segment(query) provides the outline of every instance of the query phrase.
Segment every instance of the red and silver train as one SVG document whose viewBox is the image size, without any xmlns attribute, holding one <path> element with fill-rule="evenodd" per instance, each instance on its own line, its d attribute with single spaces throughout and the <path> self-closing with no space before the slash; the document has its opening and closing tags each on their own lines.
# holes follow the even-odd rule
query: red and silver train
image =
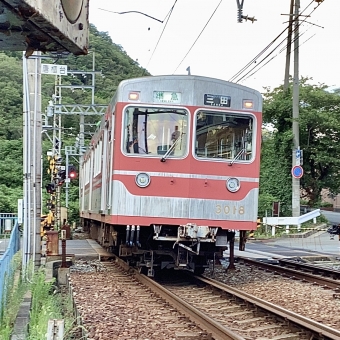
<svg viewBox="0 0 340 340">
<path fill-rule="evenodd" d="M 245 231 L 256 229 L 258 202 L 262 113 L 262 97 L 258 91 L 222 80 L 190 75 L 184 76 L 173 75 L 146 77 L 126 80 L 121 82 L 82 161 L 80 172 L 80 210 L 83 227 L 104 247 L 145 271 L 149 276 L 153 276 L 155 270 L 167 268 L 185 269 L 198 273 L 203 272 L 208 260 L 225 250 L 229 240 L 234 240 L 235 231 L 239 231 L 244 245 Z"/>
</svg>

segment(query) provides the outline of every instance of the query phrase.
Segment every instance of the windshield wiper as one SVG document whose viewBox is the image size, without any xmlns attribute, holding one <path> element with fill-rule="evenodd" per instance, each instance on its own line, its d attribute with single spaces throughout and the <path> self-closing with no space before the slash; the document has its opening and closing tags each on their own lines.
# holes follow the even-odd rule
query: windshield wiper
<svg viewBox="0 0 340 340">
<path fill-rule="evenodd" d="M 240 158 L 243 153 L 246 152 L 246 149 L 241 149 L 239 152 L 234 158 L 234 159 L 227 165 L 232 166 L 235 161 Z"/>
<path fill-rule="evenodd" d="M 181 136 L 179 136 L 174 142 L 171 146 L 163 156 L 160 161 L 163 162 L 165 162 L 170 153 L 173 151 L 176 146 L 178 142 L 181 138 Z"/>
</svg>

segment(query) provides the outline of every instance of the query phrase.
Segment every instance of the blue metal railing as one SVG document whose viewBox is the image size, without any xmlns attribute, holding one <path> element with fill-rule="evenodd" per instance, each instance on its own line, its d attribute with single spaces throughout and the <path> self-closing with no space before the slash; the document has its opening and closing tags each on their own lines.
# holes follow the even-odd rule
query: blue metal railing
<svg viewBox="0 0 340 340">
<path fill-rule="evenodd" d="M 6 277 L 11 277 L 12 271 L 11 262 L 15 254 L 20 248 L 20 240 L 19 227 L 17 221 L 15 221 L 15 224 L 11 232 L 10 238 L 6 248 L 3 254 L 0 254 L 0 312 L 2 312 L 1 309 L 5 302 L 4 298 L 6 295 L 5 289 Z M 1 216 L 0 219 L 1 222 Z"/>
</svg>

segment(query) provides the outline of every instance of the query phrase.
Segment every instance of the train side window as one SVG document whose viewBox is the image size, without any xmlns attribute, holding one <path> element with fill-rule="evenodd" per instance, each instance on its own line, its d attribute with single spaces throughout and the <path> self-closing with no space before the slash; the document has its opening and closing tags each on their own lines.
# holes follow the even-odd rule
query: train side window
<svg viewBox="0 0 340 340">
<path fill-rule="evenodd" d="M 253 117 L 244 113 L 244 115 L 233 113 L 219 112 L 199 111 L 196 116 L 196 130 L 195 155 L 199 158 L 211 158 L 233 160 L 236 156 L 238 160 L 250 160 L 253 156 Z"/>
<path fill-rule="evenodd" d="M 128 107 L 125 111 L 124 115 L 123 148 L 124 153 L 128 155 L 138 155 L 142 157 L 149 156 L 155 156 L 164 155 L 171 147 L 170 157 L 182 157 L 187 154 L 188 122 L 188 113 L 185 109 L 157 107 Z"/>
</svg>

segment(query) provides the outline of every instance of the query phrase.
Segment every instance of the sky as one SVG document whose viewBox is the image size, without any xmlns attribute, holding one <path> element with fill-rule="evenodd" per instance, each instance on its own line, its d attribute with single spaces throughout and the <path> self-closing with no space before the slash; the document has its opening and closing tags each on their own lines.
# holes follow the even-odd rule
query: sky
<svg viewBox="0 0 340 340">
<path fill-rule="evenodd" d="M 216 78 L 236 82 L 263 92 L 265 87 L 274 88 L 283 84 L 286 58 L 286 41 L 290 0 L 243 0 L 243 14 L 256 19 L 254 23 L 250 21 L 237 22 L 238 9 L 236 0 L 91 0 L 90 5 L 90 23 L 94 24 L 99 31 L 108 32 L 114 43 L 120 45 L 126 53 L 142 67 L 147 69 L 152 75 L 179 74 L 188 74 L 187 68 L 190 67 L 191 74 Z M 320 3 L 310 0 L 300 0 L 300 19 L 299 58 L 298 67 L 300 76 L 314 78 L 310 82 L 314 84 L 323 83 L 332 87 L 340 87 L 340 22 L 339 18 L 340 8 L 340 0 L 325 0 Z M 294 61 L 292 53 L 289 74 L 293 75 Z M 148 15 L 135 13 L 117 14 L 111 12 L 127 12 L 138 11 Z M 249 64 L 249 68 L 239 76 L 236 74 Z"/>
</svg>

